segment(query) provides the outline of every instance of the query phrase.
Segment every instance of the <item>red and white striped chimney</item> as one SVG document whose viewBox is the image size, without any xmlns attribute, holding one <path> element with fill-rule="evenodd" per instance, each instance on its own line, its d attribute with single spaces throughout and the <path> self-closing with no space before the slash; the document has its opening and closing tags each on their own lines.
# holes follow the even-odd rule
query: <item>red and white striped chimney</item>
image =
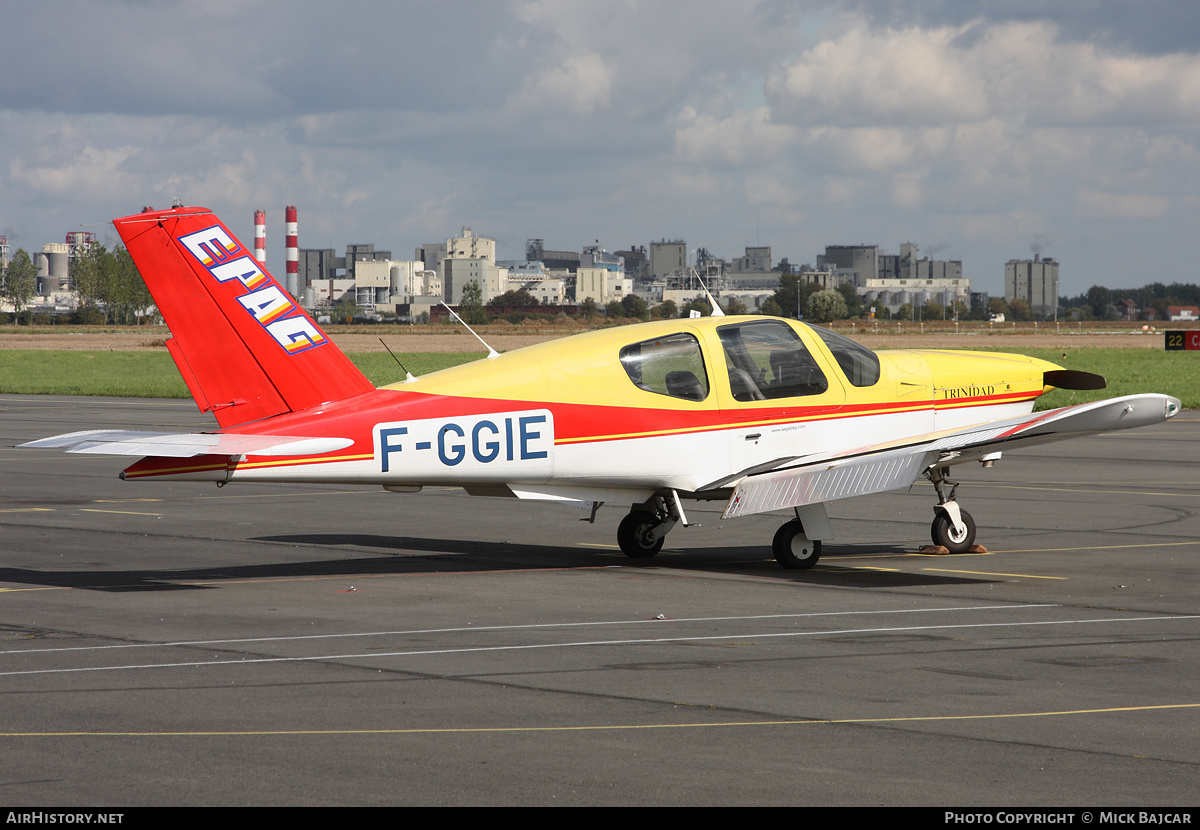
<svg viewBox="0 0 1200 830">
<path fill-rule="evenodd" d="M 298 296 L 299 286 L 299 267 L 297 221 L 297 210 L 295 206 L 286 206 L 285 211 L 285 244 L 286 276 L 285 287 L 289 294 L 294 298 Z"/>
<path fill-rule="evenodd" d="M 266 225 L 266 212 L 261 210 L 256 210 L 254 214 L 254 255 L 261 267 L 266 268 L 265 249 Z"/>
</svg>

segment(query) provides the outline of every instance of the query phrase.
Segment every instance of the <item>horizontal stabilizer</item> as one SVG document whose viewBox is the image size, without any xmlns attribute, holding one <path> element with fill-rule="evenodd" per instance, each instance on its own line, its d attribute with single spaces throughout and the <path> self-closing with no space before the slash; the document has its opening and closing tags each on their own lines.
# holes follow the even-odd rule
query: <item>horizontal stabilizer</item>
<svg viewBox="0 0 1200 830">
<path fill-rule="evenodd" d="M 115 430 L 90 430 L 55 436 L 19 445 L 20 448 L 62 449 L 66 452 L 115 455 L 174 457 L 190 457 L 205 455 L 308 456 L 336 451 L 352 445 L 353 441 L 345 438 L 223 434 L 219 433 L 193 433 L 189 434 Z"/>
</svg>

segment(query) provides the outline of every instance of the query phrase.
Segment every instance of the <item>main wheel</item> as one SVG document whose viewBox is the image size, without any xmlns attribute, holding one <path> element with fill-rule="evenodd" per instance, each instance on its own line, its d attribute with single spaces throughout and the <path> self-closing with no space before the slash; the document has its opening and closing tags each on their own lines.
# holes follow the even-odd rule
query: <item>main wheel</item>
<svg viewBox="0 0 1200 830">
<path fill-rule="evenodd" d="M 627 556 L 637 559 L 644 559 L 653 557 L 662 549 L 666 535 L 654 538 L 650 535 L 659 523 L 654 514 L 644 511 L 633 511 L 622 520 L 618 528 L 617 537 L 619 547 Z"/>
<path fill-rule="evenodd" d="M 967 511 L 960 509 L 960 518 L 964 527 L 961 532 L 956 533 L 949 516 L 943 511 L 938 511 L 931 525 L 931 536 L 934 544 L 944 546 L 952 553 L 962 553 L 967 551 L 974 543 L 976 535 L 976 527 L 973 519 Z"/>
<path fill-rule="evenodd" d="M 821 540 L 809 540 L 804 533 L 801 521 L 795 518 L 781 526 L 774 536 L 772 545 L 774 557 L 781 566 L 787 569 L 807 569 L 815 565 L 821 554 Z"/>
</svg>

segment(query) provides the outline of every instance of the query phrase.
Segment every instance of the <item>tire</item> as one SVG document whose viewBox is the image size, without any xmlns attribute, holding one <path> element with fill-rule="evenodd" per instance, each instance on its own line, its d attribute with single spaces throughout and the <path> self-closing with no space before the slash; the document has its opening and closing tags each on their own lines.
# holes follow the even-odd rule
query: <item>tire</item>
<svg viewBox="0 0 1200 830">
<path fill-rule="evenodd" d="M 652 540 L 649 534 L 660 524 L 654 515 L 644 511 L 633 511 L 622 520 L 617 530 L 617 538 L 620 549 L 628 556 L 635 559 L 646 559 L 654 557 L 664 546 L 665 535 Z"/>
<path fill-rule="evenodd" d="M 945 547 L 952 553 L 962 553 L 968 551 L 974 543 L 976 535 L 976 526 L 973 519 L 967 511 L 960 509 L 960 516 L 965 531 L 960 535 L 956 535 L 949 516 L 943 511 L 939 510 L 931 525 L 931 535 L 933 543 Z"/>
<path fill-rule="evenodd" d="M 821 540 L 809 540 L 804 534 L 802 524 L 798 518 L 781 525 L 774 537 L 772 545 L 775 560 L 785 569 L 809 569 L 818 562 L 821 552 Z"/>
</svg>

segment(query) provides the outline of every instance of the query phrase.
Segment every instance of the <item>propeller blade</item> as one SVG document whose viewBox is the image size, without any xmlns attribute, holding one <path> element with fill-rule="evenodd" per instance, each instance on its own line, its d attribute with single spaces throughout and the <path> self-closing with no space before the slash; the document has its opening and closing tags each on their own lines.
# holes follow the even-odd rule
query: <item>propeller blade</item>
<svg viewBox="0 0 1200 830">
<path fill-rule="evenodd" d="M 1074 370 L 1056 370 L 1044 372 L 1044 384 L 1062 389 L 1075 390 L 1092 390 L 1106 388 L 1106 382 L 1103 376 L 1086 372 Z"/>
</svg>

